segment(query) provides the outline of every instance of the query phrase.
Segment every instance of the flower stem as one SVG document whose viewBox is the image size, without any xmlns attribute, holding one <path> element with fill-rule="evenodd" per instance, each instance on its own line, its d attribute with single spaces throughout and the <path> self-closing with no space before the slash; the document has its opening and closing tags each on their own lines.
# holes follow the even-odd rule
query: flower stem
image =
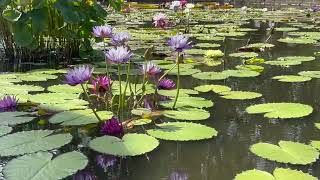
<svg viewBox="0 0 320 180">
<path fill-rule="evenodd" d="M 177 59 L 176 63 L 178 71 L 177 76 L 177 92 L 175 98 L 174 105 L 173 103 L 172 109 L 174 109 L 176 105 L 178 99 L 180 88 L 180 64 L 179 66 L 180 62 L 179 63 L 180 59 L 179 58 L 180 54 L 178 51 L 177 55 Z"/>
<path fill-rule="evenodd" d="M 159 78 L 158 82 L 161 80 L 170 72 L 177 66 L 177 63 L 176 63 L 167 71 Z M 178 52 L 178 54 L 179 54 L 179 53 Z M 178 60 L 177 59 L 177 61 L 178 61 Z"/>
<path fill-rule="evenodd" d="M 108 61 L 105 55 L 106 70 L 106 73 L 109 78 L 108 62 Z M 102 41 L 103 39 L 103 47 L 104 49 L 102 50 L 106 51 L 106 45 L 103 37 Z M 109 85 L 110 87 L 110 84 Z"/>
<path fill-rule="evenodd" d="M 120 112 L 121 106 L 122 94 L 121 79 L 121 74 L 120 70 L 121 72 L 120 64 L 118 64 L 118 74 L 119 88 L 119 92 L 120 90 L 119 95 L 118 109 L 117 114 L 118 112 L 118 116 L 120 119 Z"/>
<path fill-rule="evenodd" d="M 92 106 L 90 99 L 90 98 L 86 90 L 85 91 L 85 86 L 84 88 L 83 84 L 81 84 L 82 89 L 89 103 L 89 106 L 92 110 L 94 114 L 99 121 L 102 121 L 100 117 L 98 115 L 94 108 L 90 107 L 91 104 Z"/>
<path fill-rule="evenodd" d="M 124 92 L 122 96 L 122 103 L 126 103 L 125 102 L 126 93 L 129 81 L 130 66 L 131 65 L 130 62 L 130 60 L 127 67 L 127 68 L 126 84 L 125 85 Z M 122 106 L 123 108 L 123 105 Z"/>
</svg>

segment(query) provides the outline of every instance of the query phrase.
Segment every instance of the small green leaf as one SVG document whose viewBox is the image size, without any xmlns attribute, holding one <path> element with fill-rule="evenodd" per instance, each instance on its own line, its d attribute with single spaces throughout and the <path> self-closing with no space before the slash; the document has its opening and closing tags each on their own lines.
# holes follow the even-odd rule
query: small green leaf
<svg viewBox="0 0 320 180">
<path fill-rule="evenodd" d="M 9 21 L 11 22 L 15 22 L 18 21 L 22 14 L 21 12 L 15 9 L 7 8 L 4 10 L 3 10 L 2 14 L 3 18 L 4 18 Z"/>
</svg>

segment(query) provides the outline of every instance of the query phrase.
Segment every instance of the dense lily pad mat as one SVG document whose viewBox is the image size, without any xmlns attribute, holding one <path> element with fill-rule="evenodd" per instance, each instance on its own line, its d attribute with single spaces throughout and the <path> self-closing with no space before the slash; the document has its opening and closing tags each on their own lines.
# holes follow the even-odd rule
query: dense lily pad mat
<svg viewBox="0 0 320 180">
<path fill-rule="evenodd" d="M 180 141 L 200 140 L 205 139 L 209 139 L 213 137 L 213 136 L 217 136 L 218 132 L 213 128 L 203 125 L 194 123 L 180 122 L 170 122 L 166 123 L 158 124 L 156 128 L 154 129 L 147 130 L 147 133 L 152 136 L 161 139 L 165 140 Z"/>
<path fill-rule="evenodd" d="M 279 141 L 279 146 L 267 143 L 259 143 L 255 144 L 250 147 L 250 151 L 260 157 L 273 161 L 281 162 L 284 163 L 299 164 L 303 165 L 308 164 L 314 162 L 318 159 L 319 155 L 319 153 L 316 149 L 311 146 L 304 144 L 295 142 L 287 141 Z"/>
<path fill-rule="evenodd" d="M 104 136 L 96 138 L 91 141 L 90 140 L 89 147 L 92 149 L 101 153 L 109 154 L 113 155 L 122 156 L 135 156 L 139 155 L 144 154 L 153 150 L 159 145 L 159 141 L 156 139 L 152 137 L 145 134 L 137 134 L 133 133 L 131 134 L 127 134 L 122 137 L 122 139 L 112 136 Z"/>
<path fill-rule="evenodd" d="M 51 134 L 54 132 L 51 130 L 34 130 L 30 131 L 25 131 L 19 132 L 12 134 L 7 135 L 0 138 L 0 156 L 9 156 L 20 155 L 28 153 L 33 153 L 39 151 L 45 151 L 53 149 L 58 148 L 67 144 L 72 140 L 72 136 L 69 134 Z"/>
<path fill-rule="evenodd" d="M 270 174 L 270 173 L 263 171 L 254 169 L 245 171 L 237 175 L 234 180 L 317 180 L 317 178 L 307 173 L 300 171 L 290 169 L 280 168 L 276 168 L 273 173 L 273 175 Z"/>
<path fill-rule="evenodd" d="M 31 113 L 27 112 L 0 112 L 0 125 L 11 125 L 9 126 L 16 125 L 26 123 L 31 121 L 35 119 L 35 117 L 31 116 Z"/>
<path fill-rule="evenodd" d="M 5 166 L 3 171 L 4 175 L 7 180 L 58 180 L 66 177 L 71 175 L 75 173 L 79 170 L 84 169 L 88 163 L 88 160 L 86 156 L 79 152 L 74 151 L 72 152 L 65 153 L 58 156 L 53 159 L 53 154 L 46 152 L 40 152 L 33 154 L 25 155 L 12 160 Z"/>
<path fill-rule="evenodd" d="M 306 116 L 312 113 L 313 112 L 313 108 L 311 106 L 303 104 L 295 103 L 268 103 L 264 104 L 259 104 L 250 106 L 246 108 L 246 111 L 250 114 L 264 114 L 264 117 L 271 118 L 278 118 L 282 119 L 291 118 L 297 118 Z"/>
</svg>

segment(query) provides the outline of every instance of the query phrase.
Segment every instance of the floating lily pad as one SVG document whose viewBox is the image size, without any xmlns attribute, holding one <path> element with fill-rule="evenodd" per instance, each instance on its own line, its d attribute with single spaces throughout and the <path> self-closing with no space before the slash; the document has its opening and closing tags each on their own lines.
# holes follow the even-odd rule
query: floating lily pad
<svg viewBox="0 0 320 180">
<path fill-rule="evenodd" d="M 12 127 L 6 126 L 4 125 L 0 125 L 0 136 L 1 136 L 5 135 L 11 132 L 12 131 Z"/>
<path fill-rule="evenodd" d="M 312 78 L 305 76 L 289 75 L 284 75 L 280 76 L 276 76 L 271 79 L 275 79 L 281 82 L 303 82 L 310 81 Z"/>
<path fill-rule="evenodd" d="M 60 124 L 64 126 L 76 126 L 81 125 L 94 124 L 99 122 L 99 121 L 94 114 L 91 109 L 86 109 L 88 110 L 83 110 L 67 111 L 58 113 L 52 116 L 49 120 L 50 123 L 56 124 Z M 99 117 L 103 120 L 107 120 L 112 118 L 113 114 L 112 112 L 108 111 L 98 111 L 97 113 Z"/>
<path fill-rule="evenodd" d="M 275 46 L 275 45 L 268 43 L 252 43 L 254 44 L 250 44 L 245 47 L 254 48 L 271 48 Z"/>
<path fill-rule="evenodd" d="M 320 78 L 320 71 L 302 71 L 298 73 L 300 76 L 304 76 L 312 78 Z"/>
<path fill-rule="evenodd" d="M 138 108 L 134 109 L 130 112 L 134 115 L 141 116 L 145 115 L 149 115 L 153 112 L 149 109 L 145 108 Z"/>
<path fill-rule="evenodd" d="M 247 58 L 251 58 L 256 57 L 259 55 L 257 53 L 253 52 L 239 52 L 237 53 L 233 53 L 229 54 L 230 57 L 234 57 Z"/>
<path fill-rule="evenodd" d="M 282 66 L 286 67 L 294 65 L 299 65 L 303 63 L 300 61 L 281 61 L 277 60 L 275 61 L 266 61 L 265 64 L 271 65 Z"/>
<path fill-rule="evenodd" d="M 222 72 L 224 74 L 228 76 L 237 77 L 241 78 L 242 77 L 255 77 L 260 75 L 261 74 L 255 71 L 245 70 L 226 70 Z"/>
<path fill-rule="evenodd" d="M 217 136 L 218 132 L 213 128 L 203 125 L 194 123 L 180 122 L 170 122 L 166 123 L 158 124 L 156 128 L 154 129 L 147 130 L 147 133 L 153 137 L 165 140 L 178 141 L 187 141 L 198 140 L 209 139 L 213 137 L 213 136 Z"/>
<path fill-rule="evenodd" d="M 37 152 L 39 153 L 25 155 L 14 159 L 8 162 L 4 168 L 3 173 L 7 180 L 41 180 L 45 179 L 56 180 L 62 179 L 75 173 L 79 170 L 84 169 L 88 163 L 88 160 L 86 156 L 79 152 L 74 151 L 72 152 L 65 153 L 58 156 L 53 159 L 53 154 L 46 152 Z"/>
<path fill-rule="evenodd" d="M 222 98 L 227 99 L 239 100 L 252 99 L 258 98 L 262 96 L 262 94 L 254 92 L 242 91 L 227 91 L 219 93 L 220 94 Z"/>
<path fill-rule="evenodd" d="M 211 107 L 215 104 L 210 100 L 206 100 L 205 98 L 197 97 L 179 97 L 176 103 L 176 108 L 185 107 L 205 108 Z M 166 101 L 162 101 L 161 100 L 160 105 L 164 107 L 171 108 L 173 106 L 174 102 L 174 98 L 171 100 Z"/>
<path fill-rule="evenodd" d="M 313 112 L 313 108 L 311 106 L 303 104 L 295 103 L 267 103 L 265 104 L 259 104 L 250 106 L 245 110 L 250 114 L 264 114 L 264 117 L 271 118 L 278 118 L 282 119 L 291 118 L 298 118 L 302 117 L 307 116 Z"/>
<path fill-rule="evenodd" d="M 186 76 L 201 72 L 201 70 L 197 69 L 184 68 L 180 68 L 180 75 L 182 76 Z M 167 74 L 172 75 L 177 75 L 178 73 L 178 72 L 177 68 L 175 68 Z"/>
<path fill-rule="evenodd" d="M 288 141 L 279 141 L 279 146 L 267 143 L 259 143 L 255 144 L 250 147 L 250 151 L 258 156 L 269 160 L 274 161 L 285 163 L 298 164 L 305 165 L 314 162 L 318 159 L 319 155 L 319 153 L 316 149 L 311 146 L 300 143 Z"/>
<path fill-rule="evenodd" d="M 35 119 L 36 117 L 31 116 L 31 114 L 27 112 L 4 112 L 0 113 L 0 125 L 10 126 L 15 125 L 26 123 L 31 121 Z"/>
<path fill-rule="evenodd" d="M 297 38 L 292 38 L 286 37 L 288 38 L 282 38 L 277 40 L 280 42 L 291 44 L 315 44 L 317 41 L 313 39 L 305 38 L 306 37 L 300 38 L 301 37 Z"/>
<path fill-rule="evenodd" d="M 304 62 L 311 61 L 315 60 L 315 57 L 311 56 L 288 56 L 286 57 L 281 57 L 277 58 L 277 60 L 284 61 L 299 61 Z"/>
<path fill-rule="evenodd" d="M 135 156 L 144 154 L 153 150 L 159 145 L 159 141 L 153 137 L 145 134 L 141 134 L 129 133 L 131 134 L 126 134 L 120 139 L 116 137 L 112 136 L 105 136 L 99 137 L 94 139 L 89 142 L 89 147 L 92 149 L 101 153 L 109 154 L 119 156 Z"/>
<path fill-rule="evenodd" d="M 203 80 L 223 80 L 228 78 L 230 76 L 226 74 L 221 72 L 200 72 L 202 73 L 197 73 L 192 75 L 192 77 Z"/>
<path fill-rule="evenodd" d="M 7 135 L 0 138 L 0 155 L 3 156 L 12 156 L 19 155 L 41 151 L 45 151 L 50 150 L 57 148 L 58 148 L 67 144 L 72 141 L 72 136 L 69 134 L 56 134 L 52 135 L 53 131 L 51 130 L 34 130 L 32 131 L 25 131 L 19 132 L 12 134 Z"/>
<path fill-rule="evenodd" d="M 220 44 L 212 43 L 198 43 L 194 46 L 196 47 L 205 48 L 216 48 L 222 46 Z"/>
<path fill-rule="evenodd" d="M 132 124 L 136 126 L 149 124 L 153 121 L 150 119 L 138 119 L 133 121 L 132 120 Z"/>
<path fill-rule="evenodd" d="M 177 110 L 165 110 L 163 113 L 164 116 L 170 118 L 178 120 L 204 120 L 209 118 L 210 117 L 210 113 L 207 111 L 201 109 L 191 108 L 180 108 Z"/>
<path fill-rule="evenodd" d="M 80 85 L 76 86 L 72 86 L 65 84 L 59 84 L 61 85 L 57 85 L 49 86 L 47 89 L 48 91 L 58 93 L 74 93 L 76 94 L 83 93 L 82 87 Z"/>
<path fill-rule="evenodd" d="M 237 175 L 234 180 L 291 180 L 295 179 L 304 180 L 317 180 L 317 178 L 310 175 L 310 174 L 295 170 L 282 168 L 276 168 L 273 173 L 275 175 L 274 176 L 267 172 L 259 170 L 254 169 L 245 171 Z"/>
<path fill-rule="evenodd" d="M 186 52 L 184 53 L 194 55 L 205 54 L 206 50 L 202 49 L 189 49 L 184 51 Z"/>
<path fill-rule="evenodd" d="M 263 66 L 253 65 L 237 65 L 236 68 L 240 70 L 255 71 L 259 73 L 261 73 L 264 69 L 264 67 Z"/>
<path fill-rule="evenodd" d="M 230 37 L 236 37 L 245 36 L 246 34 L 246 32 L 220 32 L 215 34 L 219 36 Z"/>
<path fill-rule="evenodd" d="M 176 96 L 177 90 L 175 89 L 171 90 L 158 90 L 158 94 L 163 96 L 174 97 Z M 180 89 L 179 92 L 179 97 L 192 95 L 197 95 L 198 93 L 197 91 L 190 89 Z"/>
<path fill-rule="evenodd" d="M 231 91 L 231 88 L 227 86 L 221 85 L 200 85 L 202 86 L 198 86 L 194 88 L 196 90 L 200 92 L 207 92 L 212 91 L 216 93 L 226 92 L 227 91 Z"/>
<path fill-rule="evenodd" d="M 38 75 L 40 74 L 35 74 L 29 73 L 31 74 L 25 73 L 27 74 L 20 74 L 18 75 L 19 79 L 21 79 L 23 81 L 28 81 L 32 82 L 37 81 L 47 81 L 49 79 L 54 79 L 58 78 L 58 76 L 49 74 L 44 74 Z"/>
<path fill-rule="evenodd" d="M 298 31 L 299 29 L 299 28 L 285 27 L 278 27 L 280 28 L 275 28 L 275 31 L 284 32 Z"/>
<path fill-rule="evenodd" d="M 2 86 L 0 89 L 0 93 L 3 94 L 13 95 L 24 94 L 28 94 L 30 92 L 36 92 L 43 91 L 44 89 L 43 87 L 31 85 L 23 85 L 9 84 L 11 85 Z"/>
</svg>

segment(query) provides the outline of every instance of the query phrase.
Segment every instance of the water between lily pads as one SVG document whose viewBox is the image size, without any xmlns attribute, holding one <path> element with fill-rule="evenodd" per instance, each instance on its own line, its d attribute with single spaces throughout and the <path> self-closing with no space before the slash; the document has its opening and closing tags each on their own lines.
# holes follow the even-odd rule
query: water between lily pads
<svg viewBox="0 0 320 180">
<path fill-rule="evenodd" d="M 304 70 L 320 70 L 319 57 L 315 61 L 305 62 L 300 65 L 287 68 L 265 65 L 265 70 L 260 76 L 253 78 L 229 78 L 223 81 L 206 81 L 184 76 L 182 80 L 182 87 L 192 89 L 197 85 L 214 84 L 227 85 L 234 90 L 251 91 L 262 93 L 264 97 L 253 100 L 231 100 L 223 99 L 213 93 L 201 93 L 200 96 L 214 101 L 215 105 L 209 109 L 211 116 L 208 120 L 201 121 L 200 123 L 213 127 L 219 132 L 218 136 L 209 140 L 193 142 L 178 142 L 160 141 L 161 145 L 155 150 L 145 155 L 119 160 L 115 166 L 108 169 L 107 177 L 103 170 L 95 164 L 96 153 L 86 148 L 80 148 L 91 159 L 90 166 L 101 180 L 111 179 L 132 180 L 161 180 L 177 177 L 173 180 L 183 180 L 185 176 L 192 180 L 231 180 L 240 172 L 254 168 L 271 172 L 277 167 L 283 167 L 302 170 L 320 178 L 320 168 L 319 161 L 310 165 L 301 166 L 278 163 L 258 157 L 249 151 L 249 146 L 259 142 L 265 142 L 277 144 L 279 140 L 284 140 L 307 143 L 311 140 L 320 140 L 320 131 L 313 126 L 320 118 L 319 108 L 320 102 L 320 80 L 316 79 L 303 83 L 289 83 L 279 82 L 270 78 L 277 75 L 295 74 Z M 314 112 L 309 116 L 304 118 L 281 120 L 264 118 L 263 115 L 250 115 L 245 112 L 245 108 L 251 105 L 268 102 L 294 102 L 308 104 L 314 108 Z M 281 56 L 312 56 L 319 48 L 313 45 L 291 45 L 276 41 L 286 33 L 276 32 L 269 42 L 276 46 L 259 54 L 267 60 L 273 60 Z M 262 24 L 259 31 L 249 33 L 244 37 L 228 38 L 220 49 L 226 49 L 226 54 L 236 52 L 236 49 L 246 44 L 251 35 L 251 43 L 262 42 L 266 39 L 266 24 Z M 234 69 L 234 66 L 241 63 L 241 59 L 225 56 L 226 69 Z M 203 70 L 222 70 L 222 66 L 214 67 L 199 67 Z M 79 148 L 75 145 L 68 145 L 62 150 L 71 150 Z M 20 127 L 25 130 L 34 129 L 31 125 Z M 247 26 L 253 28 L 253 23 Z M 49 85 L 50 81 L 42 85 Z"/>
</svg>

